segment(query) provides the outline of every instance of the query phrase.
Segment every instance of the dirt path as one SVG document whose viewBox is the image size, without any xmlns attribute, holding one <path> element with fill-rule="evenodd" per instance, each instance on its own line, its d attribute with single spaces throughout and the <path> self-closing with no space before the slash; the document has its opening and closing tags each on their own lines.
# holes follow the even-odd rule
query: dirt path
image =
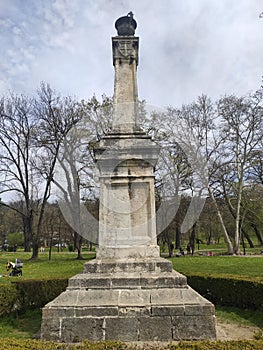
<svg viewBox="0 0 263 350">
<path fill-rule="evenodd" d="M 225 323 L 218 321 L 217 322 L 217 336 L 218 340 L 230 340 L 249 339 L 253 339 L 254 333 L 260 330 L 260 328 L 256 327 L 240 326 L 236 324 L 232 323 Z"/>
</svg>

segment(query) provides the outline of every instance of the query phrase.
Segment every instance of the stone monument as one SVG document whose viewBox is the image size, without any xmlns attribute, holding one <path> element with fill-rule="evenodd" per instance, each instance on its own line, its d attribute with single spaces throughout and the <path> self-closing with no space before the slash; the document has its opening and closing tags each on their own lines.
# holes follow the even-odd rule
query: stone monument
<svg viewBox="0 0 263 350">
<path fill-rule="evenodd" d="M 100 173 L 99 245 L 95 259 L 84 264 L 84 272 L 70 278 L 67 290 L 43 308 L 41 335 L 42 339 L 66 342 L 75 342 L 84 339 L 94 340 L 149 341 L 159 340 L 164 341 L 183 339 L 216 339 L 214 306 L 188 286 L 186 277 L 173 270 L 171 262 L 160 257 L 156 234 L 155 202 L 154 191 L 154 167 L 157 161 L 159 147 L 139 128 L 138 115 L 138 107 L 137 74 L 139 38 L 134 35 L 137 24 L 131 12 L 127 15 L 118 19 L 115 24 L 118 35 L 112 38 L 113 60 L 115 71 L 114 94 L 114 117 L 111 131 L 99 142 L 95 150 L 97 163 Z"/>
</svg>

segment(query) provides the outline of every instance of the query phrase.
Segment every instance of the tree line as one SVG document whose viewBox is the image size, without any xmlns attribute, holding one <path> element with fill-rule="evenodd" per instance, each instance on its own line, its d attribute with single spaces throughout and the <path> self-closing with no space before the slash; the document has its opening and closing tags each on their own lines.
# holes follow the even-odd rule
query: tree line
<svg viewBox="0 0 263 350">
<path fill-rule="evenodd" d="M 139 103 L 140 125 L 160 146 L 160 155 L 156 170 L 156 204 L 160 227 L 164 227 L 158 239 L 165 242 L 169 245 L 174 240 L 177 248 L 182 245 L 182 241 L 187 236 L 192 247 L 196 241 L 198 231 L 202 232 L 208 242 L 222 236 L 229 254 L 238 254 L 245 241 L 253 247 L 253 236 L 262 245 L 263 197 L 262 117 L 263 113 L 263 89 L 242 97 L 232 96 L 224 96 L 214 103 L 205 95 L 198 97 L 196 101 L 178 108 L 171 107 L 161 110 L 156 108 L 148 109 L 144 100 Z M 58 234 L 67 232 L 67 240 L 72 240 L 81 259 L 83 238 L 96 243 L 98 227 L 96 219 L 92 225 L 82 220 L 87 215 L 85 209 L 92 213 L 91 220 L 98 217 L 98 196 L 99 190 L 93 151 L 97 141 L 110 129 L 113 112 L 112 98 L 103 95 L 100 101 L 94 96 L 87 101 L 79 101 L 71 97 L 64 97 L 52 89 L 48 84 L 42 83 L 34 96 L 27 96 L 11 94 L 0 99 L 0 190 L 1 198 L 0 217 L 2 217 L 0 229 L 2 236 L 9 230 L 17 231 L 16 222 L 22 227 L 25 251 L 32 249 L 32 258 L 37 258 L 39 250 L 44 238 L 50 241 Z M 64 206 L 55 204 L 58 199 L 63 200 Z M 67 217 L 67 223 L 61 214 L 61 210 Z M 9 216 L 14 218 L 7 224 Z M 160 222 L 167 220 L 163 226 Z"/>
</svg>

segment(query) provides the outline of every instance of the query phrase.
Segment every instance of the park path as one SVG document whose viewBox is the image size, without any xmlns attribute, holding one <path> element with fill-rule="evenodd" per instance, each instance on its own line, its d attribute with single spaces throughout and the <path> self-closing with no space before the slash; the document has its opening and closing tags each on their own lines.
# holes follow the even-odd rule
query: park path
<svg viewBox="0 0 263 350">
<path fill-rule="evenodd" d="M 217 321 L 217 334 L 218 340 L 234 340 L 249 339 L 253 339 L 254 333 L 260 331 L 260 328 L 251 326 L 243 326 L 233 323 L 226 323 Z"/>
</svg>

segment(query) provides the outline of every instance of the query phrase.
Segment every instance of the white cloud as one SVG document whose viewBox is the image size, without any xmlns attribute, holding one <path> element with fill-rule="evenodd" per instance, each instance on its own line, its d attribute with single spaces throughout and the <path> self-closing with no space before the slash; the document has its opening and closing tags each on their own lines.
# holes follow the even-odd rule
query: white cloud
<svg viewBox="0 0 263 350">
<path fill-rule="evenodd" d="M 96 1 L 86 0 L 31 0 L 23 1 L 13 0 L 8 7 L 6 1 L 0 0 L 0 44 L 1 50 L 0 95 L 10 88 L 18 92 L 30 93 L 38 87 L 40 81 L 47 81 L 62 93 L 75 95 L 81 98 L 89 98 L 94 92 L 98 95 L 105 93 L 110 95 L 113 91 L 113 73 L 111 47 L 111 36 L 115 35 L 114 23 L 116 19 L 132 10 L 138 23 L 136 35 L 140 36 L 140 57 L 138 70 L 139 90 L 140 98 L 145 98 L 149 103 L 157 105 L 177 105 L 194 100 L 200 93 L 206 93 L 213 98 L 217 98 L 226 93 L 242 94 L 259 87 L 263 70 L 262 58 L 263 46 L 263 20 L 258 17 L 262 10 L 262 2 L 258 0 L 164 0 L 100 0 Z"/>
</svg>

